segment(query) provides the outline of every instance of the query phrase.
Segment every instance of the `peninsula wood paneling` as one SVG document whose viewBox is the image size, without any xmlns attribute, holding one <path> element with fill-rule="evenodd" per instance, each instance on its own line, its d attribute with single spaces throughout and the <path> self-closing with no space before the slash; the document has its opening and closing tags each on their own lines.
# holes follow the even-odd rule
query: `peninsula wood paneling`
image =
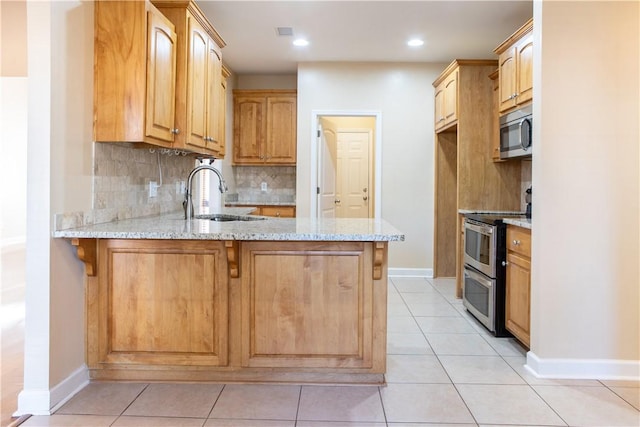
<svg viewBox="0 0 640 427">
<path fill-rule="evenodd" d="M 189 242 L 121 240 L 100 240 L 100 254 L 108 268 L 101 269 L 100 292 L 100 327 L 102 362 L 123 363 L 189 364 L 224 365 L 227 360 L 228 324 L 228 304 L 226 263 L 222 262 L 223 246 L 221 242 Z"/>
<path fill-rule="evenodd" d="M 338 244 L 286 242 L 250 242 L 243 244 L 242 303 L 243 365 L 253 367 L 320 367 L 373 368 L 374 300 L 372 275 L 364 272 L 371 272 L 373 257 L 371 246 L 360 243 L 342 243 Z"/>
</svg>

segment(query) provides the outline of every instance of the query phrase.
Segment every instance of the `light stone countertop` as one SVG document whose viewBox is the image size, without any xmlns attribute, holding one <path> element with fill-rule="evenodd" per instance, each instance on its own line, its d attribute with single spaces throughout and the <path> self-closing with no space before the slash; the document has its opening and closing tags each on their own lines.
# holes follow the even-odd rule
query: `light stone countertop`
<svg viewBox="0 0 640 427">
<path fill-rule="evenodd" d="M 523 228 L 530 229 L 532 228 L 532 222 L 530 218 L 504 218 L 503 221 L 506 225 L 507 224 L 518 226 Z"/>
<path fill-rule="evenodd" d="M 225 205 L 228 207 L 233 207 L 256 206 L 291 206 L 296 207 L 296 202 L 292 201 L 286 202 L 281 201 L 273 202 L 260 202 L 254 201 L 250 202 L 238 201 L 225 201 Z"/>
<path fill-rule="evenodd" d="M 305 241 L 404 241 L 405 236 L 385 220 L 375 219 L 358 219 L 268 218 L 263 220 L 219 222 L 208 220 L 196 219 L 185 221 L 182 212 L 158 216 L 123 220 L 54 231 L 53 238 L 151 239 L 202 240 L 250 240 Z"/>
</svg>

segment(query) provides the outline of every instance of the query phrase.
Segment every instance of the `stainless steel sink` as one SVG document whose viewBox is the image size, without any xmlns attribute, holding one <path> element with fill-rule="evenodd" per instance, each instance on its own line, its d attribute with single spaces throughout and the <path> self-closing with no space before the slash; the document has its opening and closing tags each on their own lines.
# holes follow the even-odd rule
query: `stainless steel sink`
<svg viewBox="0 0 640 427">
<path fill-rule="evenodd" d="M 238 221 L 249 221 L 264 220 L 267 218 L 242 215 L 222 214 L 205 214 L 201 215 L 195 215 L 194 218 L 221 222 Z"/>
</svg>

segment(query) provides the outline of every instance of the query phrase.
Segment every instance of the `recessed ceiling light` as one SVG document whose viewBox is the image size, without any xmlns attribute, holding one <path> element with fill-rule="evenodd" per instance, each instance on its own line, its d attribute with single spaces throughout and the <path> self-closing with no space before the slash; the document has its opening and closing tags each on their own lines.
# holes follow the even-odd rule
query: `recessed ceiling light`
<svg viewBox="0 0 640 427">
<path fill-rule="evenodd" d="M 309 41 L 305 39 L 300 38 L 295 40 L 294 39 L 293 44 L 296 46 L 302 47 L 307 46 L 309 45 Z"/>
<path fill-rule="evenodd" d="M 423 45 L 424 43 L 424 41 L 420 39 L 412 39 L 407 42 L 407 44 L 408 46 L 413 47 L 418 47 Z"/>
</svg>

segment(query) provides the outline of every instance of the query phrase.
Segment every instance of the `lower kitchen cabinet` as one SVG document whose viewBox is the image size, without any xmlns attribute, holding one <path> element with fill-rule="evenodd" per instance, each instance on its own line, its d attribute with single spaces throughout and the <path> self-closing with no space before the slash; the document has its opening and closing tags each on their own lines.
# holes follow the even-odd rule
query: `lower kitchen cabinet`
<svg viewBox="0 0 640 427">
<path fill-rule="evenodd" d="M 255 207 L 255 210 L 250 214 L 252 215 L 267 216 L 271 217 L 288 218 L 296 218 L 296 206 L 278 205 L 258 205 L 252 204 L 247 206 Z M 242 205 L 225 205 L 228 207 L 239 207 Z"/>
<path fill-rule="evenodd" d="M 530 306 L 531 284 L 530 278 L 531 266 L 531 234 L 529 229 L 508 225 L 507 230 L 507 254 L 506 277 L 506 328 L 520 341 L 526 346 L 530 347 Z"/>
<path fill-rule="evenodd" d="M 276 217 L 289 218 L 293 218 L 296 216 L 295 211 L 295 206 L 260 206 L 260 215 L 265 216 Z"/>
<path fill-rule="evenodd" d="M 85 239 L 77 242 L 79 256 L 88 265 L 86 294 L 87 364 L 91 380 L 153 381 L 284 382 L 317 383 L 383 383 L 386 363 L 387 242 L 295 241 L 250 241 L 107 239 Z"/>
<path fill-rule="evenodd" d="M 321 242 L 248 242 L 243 244 L 241 257 L 243 261 L 242 286 L 242 365 L 249 367 L 284 367 L 307 368 L 331 367 L 340 368 L 368 368 L 375 372 L 383 372 L 385 349 L 379 335 L 382 326 L 373 314 L 384 311 L 381 298 L 374 298 L 374 281 L 371 275 L 362 273 L 371 270 L 372 255 L 371 246 L 358 242 L 327 243 Z M 374 349 L 377 357 L 374 361 Z"/>
<path fill-rule="evenodd" d="M 97 287 L 90 286 L 87 291 L 88 363 L 89 367 L 124 364 L 208 366 L 223 366 L 227 364 L 228 347 L 228 286 L 224 242 L 153 240 L 100 240 L 98 249 L 101 267 Z"/>
</svg>

